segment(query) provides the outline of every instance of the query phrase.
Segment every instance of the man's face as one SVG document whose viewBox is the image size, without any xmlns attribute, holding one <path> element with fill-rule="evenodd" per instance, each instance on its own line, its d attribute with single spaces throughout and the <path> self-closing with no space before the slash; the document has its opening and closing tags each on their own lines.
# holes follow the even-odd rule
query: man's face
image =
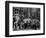
<svg viewBox="0 0 46 38">
<path fill-rule="evenodd" d="M 21 18 L 18 16 L 16 16 L 16 19 L 19 20 Z"/>
</svg>

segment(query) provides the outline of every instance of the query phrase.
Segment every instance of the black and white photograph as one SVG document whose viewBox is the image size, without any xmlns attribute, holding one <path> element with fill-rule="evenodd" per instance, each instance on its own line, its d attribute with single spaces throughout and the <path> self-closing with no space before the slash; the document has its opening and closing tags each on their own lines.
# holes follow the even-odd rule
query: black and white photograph
<svg viewBox="0 0 46 38">
<path fill-rule="evenodd" d="M 12 37 L 17 36 L 21 36 L 34 35 L 44 35 L 45 33 L 45 10 L 44 12 L 45 8 L 45 4 L 44 3 L 40 3 L 26 2 L 20 2 L 10 1 L 6 1 L 5 10 L 6 12 L 5 13 L 6 17 L 5 15 L 6 22 L 5 20 L 6 24 L 5 26 L 5 30 L 6 34 L 5 32 L 6 37 Z"/>
<path fill-rule="evenodd" d="M 40 8 L 32 8 L 20 7 L 13 7 L 13 31 L 22 30 L 40 30 Z"/>
</svg>

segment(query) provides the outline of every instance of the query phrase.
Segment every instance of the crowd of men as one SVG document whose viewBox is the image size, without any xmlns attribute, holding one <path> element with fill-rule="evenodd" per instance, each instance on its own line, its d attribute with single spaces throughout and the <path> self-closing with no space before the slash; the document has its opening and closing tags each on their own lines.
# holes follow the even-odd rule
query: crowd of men
<svg viewBox="0 0 46 38">
<path fill-rule="evenodd" d="M 34 8 L 34 9 L 31 10 L 28 8 L 28 11 L 27 11 L 27 8 L 26 9 L 24 9 L 24 12 L 22 12 L 20 13 L 20 11 L 19 11 L 19 13 L 18 13 L 18 10 L 16 14 L 14 14 L 14 16 L 13 16 L 13 29 L 15 31 L 15 30 L 29 30 L 29 29 L 32 29 L 32 30 L 37 30 L 37 29 L 40 29 L 40 14 L 39 13 L 37 15 L 36 12 L 40 12 L 37 9 Z M 32 13 L 30 11 L 32 11 Z M 21 13 L 23 13 L 21 14 Z M 20 9 L 19 10 L 20 10 Z M 16 11 L 16 10 L 15 10 Z M 34 11 L 33 10 L 34 10 Z M 29 13 L 29 14 L 28 13 Z M 30 13 L 31 13 L 31 14 Z M 27 15 L 26 15 L 27 14 Z M 30 14 L 30 15 L 29 14 Z M 31 16 L 30 16 L 31 15 Z M 37 16 L 38 15 L 38 16 Z"/>
</svg>

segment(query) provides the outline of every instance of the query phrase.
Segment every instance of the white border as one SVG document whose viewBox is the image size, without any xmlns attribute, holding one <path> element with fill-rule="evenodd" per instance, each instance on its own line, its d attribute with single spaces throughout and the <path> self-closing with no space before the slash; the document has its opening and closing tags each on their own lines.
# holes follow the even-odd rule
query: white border
<svg viewBox="0 0 46 38">
<path fill-rule="evenodd" d="M 39 5 L 29 4 L 22 4 L 14 3 L 10 3 L 9 6 L 9 35 L 13 35 L 26 34 L 34 34 L 39 33 L 43 33 L 43 5 Z M 20 31 L 13 31 L 12 27 L 13 29 L 13 22 L 12 24 L 13 20 L 12 17 L 13 19 L 12 15 L 13 16 L 12 12 L 13 14 L 13 7 L 26 7 L 30 8 L 28 7 L 33 8 L 41 8 L 40 11 L 41 9 L 40 14 L 40 23 L 41 27 L 40 25 L 40 30 L 29 30 L 27 31 L 28 30 Z"/>
</svg>

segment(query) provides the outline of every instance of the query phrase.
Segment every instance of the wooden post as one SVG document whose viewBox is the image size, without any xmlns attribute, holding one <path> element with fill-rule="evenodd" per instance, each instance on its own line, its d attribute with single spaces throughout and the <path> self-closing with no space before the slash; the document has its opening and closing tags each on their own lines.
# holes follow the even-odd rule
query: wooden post
<svg viewBox="0 0 46 38">
<path fill-rule="evenodd" d="M 30 8 L 28 8 L 28 19 L 30 16 Z"/>
</svg>

